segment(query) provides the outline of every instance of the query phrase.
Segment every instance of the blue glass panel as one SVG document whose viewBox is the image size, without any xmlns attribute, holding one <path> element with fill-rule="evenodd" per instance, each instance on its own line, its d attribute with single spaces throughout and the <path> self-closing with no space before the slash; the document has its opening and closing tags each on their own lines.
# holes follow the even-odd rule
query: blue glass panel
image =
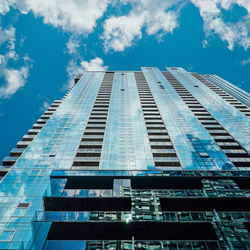
<svg viewBox="0 0 250 250">
<path fill-rule="evenodd" d="M 71 250 L 72 249 L 73 250 L 74 248 L 74 241 L 61 241 L 59 247 L 60 250 Z"/>
<path fill-rule="evenodd" d="M 45 245 L 44 250 L 53 250 L 58 249 L 58 248 L 60 241 L 46 241 Z"/>
<path fill-rule="evenodd" d="M 75 243 L 74 250 L 82 250 L 86 249 L 86 241 L 75 241 Z"/>
</svg>

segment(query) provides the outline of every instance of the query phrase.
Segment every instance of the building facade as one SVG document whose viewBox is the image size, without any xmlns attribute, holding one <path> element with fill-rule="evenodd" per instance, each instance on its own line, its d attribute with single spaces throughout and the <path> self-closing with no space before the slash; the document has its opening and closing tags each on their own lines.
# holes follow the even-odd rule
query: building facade
<svg viewBox="0 0 250 250">
<path fill-rule="evenodd" d="M 250 121 L 250 98 L 249 94 L 215 75 L 202 75 L 188 72 L 179 67 L 171 68 L 161 71 L 153 66 L 135 72 L 129 71 L 85 72 L 75 79 L 75 84 L 61 100 L 54 102 L 4 160 L 1 168 L 0 197 L 0 249 L 248 249 L 250 245 Z"/>
</svg>

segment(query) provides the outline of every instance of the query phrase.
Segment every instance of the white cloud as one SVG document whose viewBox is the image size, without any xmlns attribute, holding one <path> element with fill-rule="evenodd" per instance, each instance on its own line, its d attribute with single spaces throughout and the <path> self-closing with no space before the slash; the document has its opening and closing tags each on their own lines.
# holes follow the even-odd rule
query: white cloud
<svg viewBox="0 0 250 250">
<path fill-rule="evenodd" d="M 83 69 L 87 71 L 103 71 L 107 70 L 107 66 L 104 66 L 104 63 L 102 59 L 98 57 L 97 57 L 93 59 L 88 62 L 89 61 L 81 61 L 81 63 L 80 64 Z"/>
<path fill-rule="evenodd" d="M 203 48 L 207 48 L 208 47 L 208 43 L 207 40 L 203 40 L 202 43 Z"/>
<path fill-rule="evenodd" d="M 127 47 L 128 47 L 132 46 L 133 42 L 136 37 L 141 39 L 141 29 L 144 23 L 144 19 L 143 15 L 137 15 L 133 13 L 129 14 L 131 15 L 126 16 L 116 17 L 112 17 L 107 20 L 106 21 L 104 25 L 104 35 L 103 37 L 105 41 L 105 46 L 106 50 L 113 49 L 116 51 L 122 51 Z"/>
<path fill-rule="evenodd" d="M 11 69 L 6 68 L 3 72 L 6 82 L 5 86 L 0 87 L 0 97 L 7 98 L 11 97 L 14 94 L 22 87 L 24 86 L 27 79 L 29 70 L 28 66 L 24 67 L 24 66 L 19 69 L 15 69 L 9 68 Z"/>
<path fill-rule="evenodd" d="M 80 60 L 80 62 L 79 64 L 77 59 L 74 59 L 70 60 L 66 69 L 68 75 L 68 79 L 67 86 L 64 86 L 65 89 L 67 89 L 71 87 L 73 85 L 74 79 L 77 75 L 81 74 L 85 71 L 103 71 L 107 70 L 108 67 L 104 65 L 104 63 L 102 59 L 98 57 L 95 58 L 89 61 Z"/>
<path fill-rule="evenodd" d="M 42 17 L 44 21 L 44 23 L 53 25 L 55 27 L 59 27 L 66 31 L 83 34 L 91 33 L 96 25 L 96 20 L 101 18 L 107 7 L 109 0 L 83 0 L 85 1 L 77 0 L 1 0 L 0 7 L 0 13 L 4 14 L 8 12 L 10 6 L 18 9 L 24 14 L 31 12 L 33 12 L 35 16 Z"/>
<path fill-rule="evenodd" d="M 13 4 L 13 2 L 15 2 L 15 0 L 13 1 L 9 0 L 1 0 L 0 3 L 0 14 L 4 14 L 3 15 L 7 13 L 10 9 L 9 6 Z"/>
<path fill-rule="evenodd" d="M 0 77 L 4 79 L 4 84 L 0 86 L 0 98 L 9 98 L 14 94 L 22 87 L 25 85 L 29 72 L 30 64 L 30 60 L 23 60 L 25 61 L 25 65 L 17 69 L 9 66 L 9 63 L 13 61 L 17 61 L 19 59 L 19 55 L 16 53 L 15 48 L 15 30 L 12 26 L 8 29 L 4 30 L 0 27 L 0 45 L 4 46 L 5 45 L 7 44 L 5 54 L 1 55 L 0 56 Z"/>
<path fill-rule="evenodd" d="M 43 101 L 43 103 L 41 107 L 40 106 L 40 111 L 43 112 L 45 112 L 50 106 L 49 102 L 47 101 Z"/>
<path fill-rule="evenodd" d="M 228 47 L 231 51 L 234 48 L 235 44 L 238 44 L 247 50 L 250 46 L 250 38 L 249 34 L 250 26 L 250 0 L 209 0 L 211 1 L 203 0 L 191 0 L 195 6 L 199 8 L 199 10 L 204 22 L 204 29 L 207 36 L 211 35 L 213 33 L 217 34 L 222 40 L 228 42 Z M 223 18 L 222 10 L 228 10 L 232 8 L 234 4 L 236 4 L 246 9 L 248 13 L 245 17 L 242 17 L 239 21 L 235 23 L 225 22 Z"/>
<path fill-rule="evenodd" d="M 242 61 L 241 62 L 241 63 L 243 66 L 249 64 L 250 64 L 250 58 L 247 59 Z"/>
<path fill-rule="evenodd" d="M 153 35 L 160 31 L 161 29 L 163 32 L 164 33 L 168 33 L 166 32 L 172 33 L 174 29 L 178 26 L 177 19 L 177 15 L 174 11 L 170 11 L 166 12 L 162 9 L 157 9 L 153 15 L 150 12 L 150 17 L 145 19 L 145 21 L 147 25 L 147 32 L 149 35 Z"/>
<path fill-rule="evenodd" d="M 18 60 L 19 56 L 14 50 L 10 50 L 6 55 L 8 58 L 14 60 Z"/>
<path fill-rule="evenodd" d="M 79 38 L 75 36 L 71 36 L 69 40 L 66 45 L 68 53 L 71 54 L 77 54 L 78 52 L 78 50 L 80 46 L 80 40 Z"/>
<path fill-rule="evenodd" d="M 1 26 L 0 27 L 0 45 L 1 47 L 4 43 L 8 42 L 8 47 L 11 47 L 9 48 L 14 49 L 15 45 L 14 46 L 15 42 L 15 28 L 13 27 L 12 26 L 7 29 L 3 30 Z"/>
<path fill-rule="evenodd" d="M 103 38 L 106 51 L 108 50 L 121 51 L 125 50 L 128 47 L 132 46 L 135 40 L 142 38 L 142 30 L 145 26 L 147 35 L 164 34 L 169 32 L 171 33 L 178 25 L 177 19 L 178 19 L 179 10 L 182 5 L 180 0 L 171 0 L 167 1 L 161 0 L 130 0 L 125 2 L 126 4 L 129 3 L 132 5 L 132 9 L 128 15 L 122 16 L 117 17 L 113 16 L 107 19 L 104 23 L 104 32 L 102 38 Z"/>
<path fill-rule="evenodd" d="M 33 62 L 33 61 L 26 53 L 23 57 L 23 60 L 26 62 Z"/>
<path fill-rule="evenodd" d="M 5 57 L 2 55 L 0 55 L 0 65 L 5 63 Z"/>
</svg>

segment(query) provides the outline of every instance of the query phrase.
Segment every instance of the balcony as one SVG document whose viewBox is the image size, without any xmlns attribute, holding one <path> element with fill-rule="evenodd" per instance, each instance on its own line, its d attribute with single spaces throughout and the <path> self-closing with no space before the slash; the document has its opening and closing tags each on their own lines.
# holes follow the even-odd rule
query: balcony
<svg viewBox="0 0 250 250">
<path fill-rule="evenodd" d="M 149 132 L 151 131 L 148 131 L 148 135 L 151 136 L 155 136 L 168 135 L 167 131 L 163 129 L 161 130 L 156 130 Z"/>
<path fill-rule="evenodd" d="M 200 122 L 204 125 L 215 125 L 213 124 L 218 125 L 220 124 L 215 120 L 211 119 L 213 120 L 204 120 Z"/>
<path fill-rule="evenodd" d="M 141 101 L 142 106 L 147 105 L 151 105 L 156 103 L 153 101 Z"/>
<path fill-rule="evenodd" d="M 98 129 L 85 129 L 84 135 L 104 135 L 105 128 L 101 129 L 96 130 Z"/>
<path fill-rule="evenodd" d="M 16 146 L 18 147 L 16 148 L 27 148 L 31 142 L 29 141 L 19 141 Z"/>
<path fill-rule="evenodd" d="M 155 166 L 158 167 L 170 167 L 174 166 L 181 167 L 180 163 L 177 157 L 154 157 L 153 160 L 154 158 Z"/>
<path fill-rule="evenodd" d="M 170 140 L 169 136 L 164 135 L 160 136 L 156 135 L 150 135 L 149 138 L 150 142 L 163 142 L 170 141 Z"/>
<path fill-rule="evenodd" d="M 86 135 L 84 134 L 82 138 L 82 141 L 103 141 L 103 136 L 101 135 Z"/>
<path fill-rule="evenodd" d="M 151 148 L 154 149 L 167 149 L 171 148 L 172 150 L 173 146 L 172 144 L 169 140 L 169 142 L 150 142 Z"/>
<path fill-rule="evenodd" d="M 164 151 L 166 152 L 158 152 L 160 151 L 156 152 L 153 152 L 153 155 L 154 159 L 163 159 L 163 157 L 166 158 L 172 157 L 176 157 L 177 156 L 174 150 L 172 151 L 174 152 L 167 152 L 167 150 Z"/>
<path fill-rule="evenodd" d="M 48 120 L 50 117 L 50 115 L 42 115 L 41 118 L 42 119 Z"/>
<path fill-rule="evenodd" d="M 147 127 L 151 125 L 164 125 L 162 121 L 163 120 L 145 120 L 146 125 Z M 165 128 L 165 127 L 166 126 L 162 127 Z"/>
<path fill-rule="evenodd" d="M 87 150 L 79 149 L 77 152 L 76 157 L 100 157 L 101 155 L 101 150 L 96 150 L 98 149 L 89 150 L 91 149 Z"/>
<path fill-rule="evenodd" d="M 105 130 L 105 126 L 102 124 L 90 124 L 88 123 L 85 131 L 88 130 L 86 131 L 95 130 L 100 130 L 98 129 L 102 130 Z"/>
<path fill-rule="evenodd" d="M 235 166 L 241 168 L 241 167 L 244 168 L 250 168 L 250 159 L 248 158 L 229 157 L 230 161 L 232 161 Z"/>
<path fill-rule="evenodd" d="M 10 153 L 10 156 L 14 157 L 18 157 L 23 153 L 25 149 L 23 148 L 13 148 Z"/>
<path fill-rule="evenodd" d="M 37 129 L 39 130 L 45 125 L 43 124 L 33 124 L 33 129 Z"/>
<path fill-rule="evenodd" d="M 143 112 L 151 112 L 151 111 L 155 112 L 159 112 L 157 108 L 143 108 Z"/>
<path fill-rule="evenodd" d="M 99 166 L 99 164 L 100 158 L 98 157 L 77 157 L 74 159 L 73 166 Z"/>
<path fill-rule="evenodd" d="M 248 158 L 248 153 L 245 151 L 241 149 L 224 149 L 223 152 L 229 157 L 244 158 Z"/>
<path fill-rule="evenodd" d="M 234 142 L 234 141 L 233 137 L 229 136 L 213 136 L 213 138 L 214 138 L 216 142 Z"/>
<path fill-rule="evenodd" d="M 51 107 L 56 108 L 60 106 L 60 104 L 58 103 L 53 103 L 51 106 Z"/>
<path fill-rule="evenodd" d="M 2 164 L 4 167 L 9 166 L 7 167 L 12 166 L 14 165 L 16 161 L 19 157 L 9 156 L 7 156 L 3 159 Z"/>
<path fill-rule="evenodd" d="M 152 105 L 153 104 L 142 104 L 142 106 L 141 104 L 142 108 L 157 108 L 156 104 Z"/>
<path fill-rule="evenodd" d="M 50 107 L 49 106 L 48 111 L 55 112 L 56 110 L 56 108 Z"/>
<path fill-rule="evenodd" d="M 193 110 L 193 113 L 197 116 L 201 116 L 199 117 L 203 116 L 206 117 L 210 117 L 210 114 L 208 112 L 204 112 L 200 113 L 201 112 L 194 112 Z"/>
<path fill-rule="evenodd" d="M 92 107 L 95 108 L 109 108 L 109 102 L 95 102 L 94 106 Z"/>
<path fill-rule="evenodd" d="M 24 135 L 22 139 L 24 141 L 32 141 L 36 135 Z"/>
<path fill-rule="evenodd" d="M 150 130 L 156 130 L 163 129 L 166 127 L 164 125 L 160 123 L 161 124 L 150 123 L 152 124 L 146 124 L 147 129 Z"/>
<path fill-rule="evenodd" d="M 155 120 L 162 120 L 162 119 L 160 115 L 158 116 L 144 116 L 144 118 L 146 121 Z"/>
<path fill-rule="evenodd" d="M 202 117 L 196 117 L 200 120 L 205 121 L 216 120 L 211 116 L 206 116 Z"/>
<path fill-rule="evenodd" d="M 52 110 L 49 111 L 50 110 L 46 111 L 45 110 L 44 115 L 48 115 L 49 116 L 53 115 L 54 112 L 50 111 Z"/>
<path fill-rule="evenodd" d="M 93 120 L 94 119 L 107 119 L 107 115 L 106 114 L 96 115 L 91 114 L 89 118 L 89 119 Z"/>
<path fill-rule="evenodd" d="M 79 146 L 80 149 L 94 149 L 98 148 L 100 149 L 102 148 L 102 144 L 104 143 L 100 142 L 97 142 L 93 141 L 95 142 L 87 141 L 89 142 L 81 142 Z"/>
<path fill-rule="evenodd" d="M 209 130 L 208 132 L 213 136 L 222 136 L 229 135 L 227 131 L 222 128 L 223 129 L 213 130 Z"/>
<path fill-rule="evenodd" d="M 105 119 L 99 118 L 101 119 L 95 118 L 90 118 L 88 122 L 88 124 L 105 124 L 107 119 Z"/>
<path fill-rule="evenodd" d="M 231 149 L 229 150 L 234 149 L 241 149 L 241 146 L 236 142 L 226 142 L 222 141 L 224 142 L 217 142 L 217 143 L 223 150 L 226 149 Z"/>
<path fill-rule="evenodd" d="M 37 122 L 37 124 L 45 124 L 47 121 L 48 120 L 38 119 Z"/>
<path fill-rule="evenodd" d="M 215 130 L 224 129 L 221 125 L 217 124 L 219 125 L 207 124 L 203 124 L 206 129 L 210 130 L 217 129 Z"/>
<path fill-rule="evenodd" d="M 106 111 L 93 111 L 93 109 L 90 115 L 106 115 L 109 113 Z"/>
<path fill-rule="evenodd" d="M 38 129 L 32 129 L 28 130 L 28 135 L 36 135 L 41 131 Z"/>
</svg>

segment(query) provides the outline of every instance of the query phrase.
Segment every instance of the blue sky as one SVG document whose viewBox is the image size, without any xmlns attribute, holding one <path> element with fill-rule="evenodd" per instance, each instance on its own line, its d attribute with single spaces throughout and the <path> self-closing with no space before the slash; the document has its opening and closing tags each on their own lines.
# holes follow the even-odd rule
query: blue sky
<svg viewBox="0 0 250 250">
<path fill-rule="evenodd" d="M 0 0 L 0 133 L 1 137 L 0 150 L 0 159 L 6 156 L 32 125 L 55 99 L 61 99 L 71 84 L 75 75 L 86 70 L 139 70 L 141 66 L 157 66 L 162 70 L 167 66 L 180 66 L 191 72 L 216 74 L 249 92 L 250 91 L 250 0 L 244 0 L 122 0 L 35 0 Z"/>
</svg>

